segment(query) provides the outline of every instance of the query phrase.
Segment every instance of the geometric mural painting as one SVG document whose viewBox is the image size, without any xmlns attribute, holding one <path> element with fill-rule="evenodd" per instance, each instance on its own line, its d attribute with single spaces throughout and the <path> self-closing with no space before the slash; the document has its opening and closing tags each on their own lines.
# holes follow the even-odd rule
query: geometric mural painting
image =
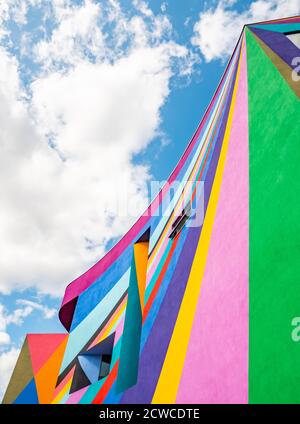
<svg viewBox="0 0 300 424">
<path fill-rule="evenodd" d="M 95 265 L 67 286 L 58 317 L 66 330 L 65 334 L 29 334 L 26 338 L 4 398 L 3 403 L 95 403 L 300 403 L 300 346 L 291 339 L 291 321 L 300 311 L 299 287 L 300 281 L 300 86 L 295 59 L 300 57 L 300 16 L 245 26 L 212 99 L 196 131 L 168 180 L 146 211 L 116 245 Z"/>
</svg>

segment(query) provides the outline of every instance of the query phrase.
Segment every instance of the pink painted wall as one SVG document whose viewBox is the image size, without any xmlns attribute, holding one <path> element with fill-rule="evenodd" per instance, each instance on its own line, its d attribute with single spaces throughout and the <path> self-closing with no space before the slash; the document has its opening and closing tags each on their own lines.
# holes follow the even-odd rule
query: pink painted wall
<svg viewBox="0 0 300 424">
<path fill-rule="evenodd" d="M 246 52 L 244 44 L 237 95 L 229 144 L 221 189 L 204 276 L 185 362 L 177 397 L 177 403 L 247 403 L 248 399 L 248 135 L 248 113 Z"/>
</svg>

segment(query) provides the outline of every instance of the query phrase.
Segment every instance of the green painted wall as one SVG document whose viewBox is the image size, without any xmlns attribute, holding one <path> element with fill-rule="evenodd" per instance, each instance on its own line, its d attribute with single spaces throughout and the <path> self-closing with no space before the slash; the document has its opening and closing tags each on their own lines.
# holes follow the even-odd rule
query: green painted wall
<svg viewBox="0 0 300 424">
<path fill-rule="evenodd" d="M 142 323 L 142 316 L 139 293 L 135 259 L 133 254 L 128 292 L 128 296 L 122 341 L 120 356 L 120 359 L 116 384 L 116 392 L 121 393 L 137 383 L 138 371 L 141 333 Z"/>
<path fill-rule="evenodd" d="M 249 403 L 300 403 L 300 343 L 293 342 L 291 335 L 293 329 L 291 322 L 293 318 L 300 315 L 300 136 L 299 132 L 300 112 L 300 102 L 269 59 L 258 45 L 251 33 L 247 30 L 247 50 L 249 94 L 250 206 L 250 235 L 249 268 L 250 300 L 249 311 L 250 315 L 249 354 Z"/>
</svg>

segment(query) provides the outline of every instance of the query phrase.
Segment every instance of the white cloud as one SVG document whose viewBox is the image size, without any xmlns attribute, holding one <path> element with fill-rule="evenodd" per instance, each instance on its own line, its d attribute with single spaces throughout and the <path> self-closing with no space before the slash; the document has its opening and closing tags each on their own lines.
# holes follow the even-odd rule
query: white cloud
<svg viewBox="0 0 300 424">
<path fill-rule="evenodd" d="M 7 345 L 9 345 L 11 342 L 10 336 L 7 332 L 1 331 L 0 332 L 0 346 Z"/>
<path fill-rule="evenodd" d="M 9 313 L 8 312 L 3 304 L 0 304 L 0 331 L 4 331 L 6 332 L 7 327 L 11 324 L 19 325 L 23 324 L 25 318 L 31 314 L 33 310 L 34 309 L 30 306 L 26 306 L 23 308 L 18 308 Z"/>
<path fill-rule="evenodd" d="M 167 6 L 168 6 L 167 2 L 163 2 L 161 5 L 161 10 L 163 13 L 167 11 Z"/>
<path fill-rule="evenodd" d="M 6 183 L 0 185 L 0 292 L 8 293 L 15 289 L 34 287 L 41 293 L 61 295 L 67 283 L 77 276 L 103 255 L 106 244 L 110 239 L 121 236 L 133 222 L 135 216 L 118 215 L 115 209 L 116 190 L 121 187 L 129 192 L 136 214 L 146 206 L 147 198 L 145 182 L 151 178 L 148 167 L 134 164 L 133 157 L 144 149 L 160 131 L 160 111 L 170 91 L 170 81 L 175 71 L 177 75 L 190 74 L 193 61 L 186 48 L 171 40 L 171 25 L 165 15 L 154 15 L 144 2 L 136 2 L 137 11 L 133 16 L 123 13 L 117 1 L 109 0 L 107 10 L 102 3 L 86 1 L 80 6 L 74 6 L 68 1 L 56 0 L 47 12 L 55 24 L 53 33 L 30 47 L 41 70 L 32 76 L 33 81 L 24 93 L 21 81 L 20 64 L 2 48 L 0 54 L 0 179 Z M 35 37 L 27 37 L 25 51 L 29 49 L 28 43 Z M 109 36 L 104 28 L 108 21 L 110 26 Z"/>
<path fill-rule="evenodd" d="M 36 302 L 25 299 L 17 299 L 16 304 L 20 306 L 16 308 L 9 313 L 6 308 L 3 304 L 0 304 L 0 332 L 2 332 L 3 339 L 7 338 L 3 334 L 6 333 L 7 327 L 12 324 L 20 326 L 24 323 L 24 319 L 30 315 L 36 310 L 42 312 L 44 319 L 49 319 L 53 318 L 57 311 L 53 308 L 49 308 L 46 306 Z"/>
<path fill-rule="evenodd" d="M 55 66 L 63 64 L 75 64 L 83 60 L 88 54 L 98 58 L 103 58 L 104 52 L 104 42 L 101 30 L 96 23 L 101 17 L 101 10 L 100 5 L 88 0 L 86 0 L 84 6 L 70 6 L 64 5 L 63 10 L 60 4 L 56 6 L 60 9 L 54 9 L 60 18 L 59 25 L 54 30 L 50 40 L 42 40 L 38 42 L 34 49 L 35 56 L 38 61 L 47 67 Z"/>
<path fill-rule="evenodd" d="M 48 308 L 47 306 L 40 304 L 36 302 L 25 299 L 17 299 L 16 303 L 19 305 L 21 305 L 25 306 L 25 309 L 23 310 L 26 310 L 26 308 L 32 308 L 32 310 L 36 310 L 41 311 L 45 319 L 49 319 L 53 318 L 56 314 L 57 312 L 55 308 Z"/>
<path fill-rule="evenodd" d="M 11 348 L 11 349 L 7 351 L 0 354 L 0 376 L 1 374 L 0 383 L 0 398 L 1 400 L 3 396 L 6 389 L 6 387 L 10 378 L 20 352 L 20 349 L 18 349 L 14 347 Z"/>
<path fill-rule="evenodd" d="M 34 6 L 39 6 L 41 1 L 42 0 L 2 0 L 0 3 L 0 39 L 6 36 L 10 36 L 11 30 L 5 27 L 8 21 L 13 21 L 15 25 L 22 26 L 27 23 L 27 15 L 29 7 Z"/>
<path fill-rule="evenodd" d="M 300 14 L 300 0 L 260 0 L 249 2 L 246 10 L 239 12 L 234 8 L 236 1 L 220 0 L 215 7 L 211 7 L 199 14 L 199 19 L 194 27 L 194 35 L 192 39 L 192 43 L 199 48 L 202 54 L 207 62 L 216 59 L 226 60 L 231 53 L 245 24 L 285 17 Z"/>
</svg>

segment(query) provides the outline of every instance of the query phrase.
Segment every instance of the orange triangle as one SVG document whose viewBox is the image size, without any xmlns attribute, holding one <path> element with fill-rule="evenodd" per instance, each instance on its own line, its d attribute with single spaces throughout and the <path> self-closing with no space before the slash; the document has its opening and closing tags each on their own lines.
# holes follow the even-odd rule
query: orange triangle
<svg viewBox="0 0 300 424">
<path fill-rule="evenodd" d="M 35 376 L 36 385 L 38 394 L 39 404 L 50 404 L 53 400 L 54 394 L 58 376 L 66 346 L 68 339 L 68 334 L 66 334 L 64 339 L 62 342 L 47 361 L 40 369 L 38 373 Z M 63 395 L 58 394 L 57 397 L 62 397 Z M 64 394 L 64 388 L 60 391 Z M 65 388 L 69 389 L 68 388 L 67 384 Z"/>
</svg>

